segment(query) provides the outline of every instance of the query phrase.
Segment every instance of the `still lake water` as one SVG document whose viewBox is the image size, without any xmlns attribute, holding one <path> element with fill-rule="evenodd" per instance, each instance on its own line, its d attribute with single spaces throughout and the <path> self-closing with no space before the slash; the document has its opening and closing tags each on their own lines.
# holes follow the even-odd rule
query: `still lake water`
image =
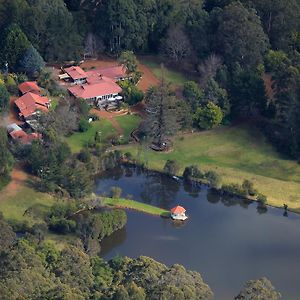
<svg viewBox="0 0 300 300">
<path fill-rule="evenodd" d="M 300 215 L 289 213 L 285 217 L 282 210 L 269 207 L 267 212 L 257 211 L 257 203 L 247 203 L 231 198 L 223 198 L 215 194 L 207 187 L 180 182 L 161 174 L 142 170 L 132 167 L 122 167 L 106 173 L 96 180 L 96 194 L 109 194 L 111 187 L 118 186 L 122 188 L 122 196 L 126 197 L 168 209 L 178 204 L 186 208 L 189 219 L 183 223 L 175 223 L 169 219 L 165 219 L 131 211 L 128 212 L 128 221 L 126 227 L 103 241 L 102 246 L 102 256 L 106 259 L 110 259 L 117 255 L 136 257 L 143 255 L 152 257 L 157 260 L 168 265 L 179 263 L 192 270 L 200 272 L 205 281 L 215 293 L 215 300 L 222 300 L 233 299 L 238 293 L 246 281 L 264 276 L 270 279 L 275 287 L 282 293 L 282 299 L 295 300 L 300 298 Z"/>
</svg>

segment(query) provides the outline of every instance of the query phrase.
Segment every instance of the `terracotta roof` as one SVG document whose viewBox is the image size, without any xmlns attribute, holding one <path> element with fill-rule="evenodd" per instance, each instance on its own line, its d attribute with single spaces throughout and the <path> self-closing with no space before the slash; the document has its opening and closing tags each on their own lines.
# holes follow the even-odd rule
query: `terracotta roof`
<svg viewBox="0 0 300 300">
<path fill-rule="evenodd" d="M 9 133 L 12 138 L 19 141 L 23 144 L 28 144 L 32 142 L 32 140 L 39 139 L 41 138 L 41 134 L 36 133 L 32 133 L 28 134 L 24 131 L 22 130 L 16 130 Z"/>
<path fill-rule="evenodd" d="M 87 75 L 83 69 L 77 66 L 71 66 L 73 67 L 65 68 L 64 70 L 73 80 L 85 78 L 87 78 Z"/>
<path fill-rule="evenodd" d="M 177 206 L 171 209 L 171 213 L 176 214 L 180 214 L 185 213 L 186 209 L 181 206 Z"/>
<path fill-rule="evenodd" d="M 37 109 L 41 109 L 48 112 L 48 108 L 44 105 L 46 105 L 49 103 L 49 99 L 45 97 L 42 97 L 36 94 L 30 92 L 26 94 L 17 99 L 15 102 L 16 105 L 20 111 L 19 115 L 22 116 L 27 117 L 33 114 Z"/>
<path fill-rule="evenodd" d="M 88 99 L 102 96 L 112 94 L 116 94 L 121 92 L 122 91 L 121 87 L 114 82 L 113 81 L 105 80 L 101 80 L 98 82 L 93 84 L 77 85 L 69 88 L 70 93 L 74 95 L 75 97 L 79 98 Z"/>
<path fill-rule="evenodd" d="M 38 85 L 37 86 L 37 82 L 33 81 L 26 81 L 28 82 L 24 82 L 19 85 L 18 88 L 21 92 L 23 94 L 25 94 L 29 92 L 38 93 L 38 94 L 40 93 L 40 89 Z"/>
<path fill-rule="evenodd" d="M 116 81 L 120 78 L 122 78 L 127 77 L 126 68 L 123 66 L 112 66 L 114 67 L 103 68 L 99 68 L 87 71 L 86 74 L 88 78 L 95 76 L 99 76 L 98 77 L 101 75 L 104 77 L 106 77 Z"/>
</svg>

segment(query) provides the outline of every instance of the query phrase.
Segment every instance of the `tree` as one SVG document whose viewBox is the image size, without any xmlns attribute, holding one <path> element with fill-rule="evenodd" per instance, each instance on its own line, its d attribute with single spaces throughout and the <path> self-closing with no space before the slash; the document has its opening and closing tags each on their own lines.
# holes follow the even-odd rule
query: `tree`
<svg viewBox="0 0 300 300">
<path fill-rule="evenodd" d="M 140 71 L 138 71 L 138 62 L 136 57 L 133 52 L 134 51 L 123 51 L 118 59 L 119 64 L 125 67 L 126 71 L 126 73 L 130 76 L 132 81 L 133 81 L 133 84 L 136 84 L 138 82 L 142 75 Z"/>
<path fill-rule="evenodd" d="M 175 175 L 177 174 L 179 170 L 179 166 L 176 161 L 172 160 L 167 160 L 163 169 L 164 172 L 170 175 Z"/>
<path fill-rule="evenodd" d="M 185 99 L 191 107 L 194 112 L 196 109 L 200 104 L 203 97 L 203 92 L 200 88 L 196 82 L 192 81 L 188 81 L 184 83 L 183 91 L 183 95 Z"/>
<path fill-rule="evenodd" d="M 207 58 L 198 66 L 198 70 L 200 74 L 200 83 L 202 87 L 205 87 L 209 81 L 215 78 L 217 74 L 218 69 L 221 67 L 222 63 L 221 58 L 218 56 L 214 54 L 212 54 Z"/>
<path fill-rule="evenodd" d="M 216 49 L 217 52 L 223 55 L 227 64 L 231 64 L 234 62 L 239 62 L 243 68 L 256 68 L 256 66 L 263 62 L 263 56 L 269 47 L 268 38 L 264 32 L 259 18 L 254 9 L 247 9 L 239 2 L 234 2 L 225 7 L 222 13 L 217 33 L 217 37 L 218 45 Z"/>
<path fill-rule="evenodd" d="M 24 55 L 20 61 L 19 66 L 20 71 L 24 72 L 30 75 L 33 75 L 40 71 L 45 67 L 45 63 L 43 59 L 38 52 L 33 46 L 30 46 L 26 51 Z"/>
<path fill-rule="evenodd" d="M 272 284 L 268 279 L 263 277 L 257 280 L 251 280 L 246 283 L 243 289 L 239 294 L 239 295 L 235 297 L 235 300 L 254 300 L 258 299 L 265 300 L 277 300 L 281 298 L 280 292 L 279 294 L 272 285 Z"/>
<path fill-rule="evenodd" d="M 0 83 L 0 113 L 4 111 L 7 111 L 9 106 L 9 94 L 7 90 L 5 85 Z"/>
<path fill-rule="evenodd" d="M 250 0 L 254 4 L 262 21 L 263 26 L 265 31 L 268 35 L 271 43 L 274 49 L 288 50 L 290 40 L 291 36 L 294 32 L 299 32 L 300 27 L 298 22 L 300 17 L 300 5 L 299 1 L 295 0 L 266 0 L 262 1 L 258 0 Z"/>
<path fill-rule="evenodd" d="M 183 28 L 178 25 L 174 26 L 171 26 L 168 30 L 166 39 L 162 41 L 162 50 L 164 55 L 172 61 L 176 63 L 182 62 L 185 59 L 190 55 L 192 46 L 191 45 L 188 37 L 185 33 L 183 29 Z"/>
<path fill-rule="evenodd" d="M 148 136 L 152 138 L 154 143 L 155 143 L 161 147 L 166 137 L 173 134 L 177 131 L 178 127 L 177 121 L 177 111 L 178 107 L 177 104 L 178 100 L 173 94 L 168 84 L 165 83 L 164 79 L 162 79 L 160 85 L 149 89 L 146 94 L 145 101 L 149 112 L 147 115 L 145 122 L 145 130 Z"/>
<path fill-rule="evenodd" d="M 198 126 L 203 129 L 209 129 L 213 128 L 217 126 L 222 122 L 223 114 L 221 110 L 218 106 L 211 102 L 209 102 L 206 106 L 202 108 L 198 108 L 195 114 L 194 119 Z"/>
<path fill-rule="evenodd" d="M 11 153 L 8 148 L 7 132 L 6 131 L 4 128 L 0 128 L 0 177 L 8 177 L 11 170 L 13 166 L 13 161 L 14 163 L 13 157 Z"/>
<path fill-rule="evenodd" d="M 30 47 L 30 43 L 25 35 L 18 25 L 14 24 L 13 24 L 7 28 L 5 33 L 4 36 L 3 44 L 3 48 L 2 63 L 7 62 L 10 68 L 14 70 L 18 70 L 18 64 L 20 60 L 23 56 L 28 48 Z"/>
<path fill-rule="evenodd" d="M 217 82 L 212 78 L 210 79 L 209 79 L 206 86 L 204 90 L 204 95 L 202 98 L 201 104 L 203 105 L 208 103 L 211 102 L 220 107 L 224 116 L 228 115 L 230 112 L 231 105 L 230 104 L 227 92 L 225 89 L 221 88 Z"/>
</svg>

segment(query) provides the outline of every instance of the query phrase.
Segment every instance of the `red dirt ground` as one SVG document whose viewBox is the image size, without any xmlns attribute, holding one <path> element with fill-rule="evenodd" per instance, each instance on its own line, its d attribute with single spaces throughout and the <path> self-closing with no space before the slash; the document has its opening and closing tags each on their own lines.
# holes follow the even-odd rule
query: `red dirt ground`
<svg viewBox="0 0 300 300">
<path fill-rule="evenodd" d="M 158 84 L 160 82 L 150 69 L 146 66 L 140 63 L 138 63 L 138 69 L 143 73 L 142 78 L 138 84 L 139 89 L 140 89 L 145 92 L 150 86 L 154 86 Z M 106 57 L 102 57 L 101 59 L 95 60 L 88 60 L 83 63 L 80 65 L 82 68 L 91 69 L 92 67 L 101 68 L 109 67 L 117 65 L 117 61 L 114 59 Z"/>
<path fill-rule="evenodd" d="M 274 81 L 272 79 L 271 75 L 267 74 L 264 74 L 262 78 L 264 82 L 265 87 L 267 96 L 268 96 L 269 100 L 270 101 L 272 102 L 274 98 L 275 94 L 275 92 L 273 88 L 272 89 L 272 85 Z"/>
<path fill-rule="evenodd" d="M 17 194 L 20 189 L 20 188 L 25 181 L 27 180 L 28 176 L 20 167 L 15 167 L 12 171 L 10 175 L 11 175 L 11 180 L 9 184 L 1 191 L 0 196 L 0 201 L 3 196 L 7 197 L 8 196 L 13 196 Z"/>
</svg>

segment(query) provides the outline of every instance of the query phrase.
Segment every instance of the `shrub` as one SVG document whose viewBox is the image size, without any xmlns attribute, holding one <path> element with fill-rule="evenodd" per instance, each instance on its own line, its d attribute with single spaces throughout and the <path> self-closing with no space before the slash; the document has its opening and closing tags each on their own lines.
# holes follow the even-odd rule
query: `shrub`
<svg viewBox="0 0 300 300">
<path fill-rule="evenodd" d="M 249 180 L 244 180 L 242 186 L 242 187 L 249 196 L 255 196 L 257 194 L 257 190 L 255 189 L 254 188 L 254 183 Z"/>
<path fill-rule="evenodd" d="M 210 102 L 204 107 L 198 108 L 194 116 L 194 119 L 198 126 L 202 129 L 209 129 L 213 128 L 217 126 L 221 123 L 223 118 L 223 114 L 221 108 L 211 102 Z"/>
<path fill-rule="evenodd" d="M 76 227 L 76 223 L 74 220 L 70 220 L 63 218 L 58 218 L 54 217 L 50 219 L 49 226 L 49 230 L 53 231 L 60 234 L 65 234 L 70 233 L 75 231 Z"/>
<path fill-rule="evenodd" d="M 208 182 L 212 188 L 216 188 L 216 189 L 220 188 L 221 184 L 221 176 L 217 173 L 214 171 L 209 171 L 205 173 L 205 177 L 208 181 Z"/>
<path fill-rule="evenodd" d="M 167 160 L 163 169 L 164 172 L 170 175 L 174 175 L 178 173 L 179 169 L 179 166 L 177 162 L 173 160 Z"/>
<path fill-rule="evenodd" d="M 18 90 L 18 87 L 14 77 L 10 74 L 9 74 L 6 79 L 6 80 L 5 84 L 8 91 L 12 94 L 17 94 Z"/>
<path fill-rule="evenodd" d="M 124 155 L 124 158 L 129 161 L 132 161 L 133 157 L 133 156 L 130 152 L 126 152 Z"/>
<path fill-rule="evenodd" d="M 78 159 L 83 162 L 86 163 L 90 162 L 91 160 L 91 154 L 87 148 L 83 148 L 85 149 L 82 149 L 78 156 Z"/>
<path fill-rule="evenodd" d="M 91 126 L 91 125 L 86 119 L 82 118 L 81 118 L 79 122 L 79 131 L 82 132 L 86 132 Z"/>
<path fill-rule="evenodd" d="M 265 206 L 267 203 L 267 197 L 264 195 L 259 193 L 257 196 L 257 201 L 263 206 Z"/>
<path fill-rule="evenodd" d="M 203 173 L 197 166 L 193 165 L 186 167 L 183 173 L 183 177 L 186 179 L 195 178 L 203 178 L 204 174 Z"/>
<path fill-rule="evenodd" d="M 222 190 L 227 193 L 229 194 L 236 195 L 243 197 L 246 197 L 247 195 L 245 191 L 241 185 L 237 184 L 225 184 L 227 185 L 222 185 Z"/>
<path fill-rule="evenodd" d="M 119 187 L 112 187 L 111 190 L 111 197 L 114 198 L 120 198 L 122 193 L 122 189 Z"/>
</svg>

